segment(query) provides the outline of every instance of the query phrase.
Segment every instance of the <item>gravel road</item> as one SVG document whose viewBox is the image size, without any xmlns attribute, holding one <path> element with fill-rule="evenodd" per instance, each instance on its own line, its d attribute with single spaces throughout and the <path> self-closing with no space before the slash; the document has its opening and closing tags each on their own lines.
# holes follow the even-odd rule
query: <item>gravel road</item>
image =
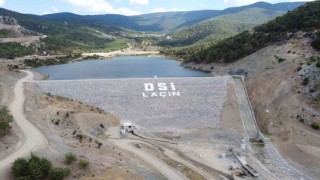
<svg viewBox="0 0 320 180">
<path fill-rule="evenodd" d="M 34 75 L 31 71 L 21 71 L 27 74 L 27 76 L 19 80 L 16 84 L 14 88 L 14 93 L 15 97 L 11 104 L 9 108 L 14 118 L 14 120 L 20 128 L 23 133 L 24 137 L 23 144 L 9 155 L 3 159 L 0 160 L 0 174 L 3 176 L 0 178 L 8 179 L 8 174 L 9 176 L 8 170 L 15 159 L 29 155 L 31 152 L 36 150 L 42 147 L 44 147 L 48 144 L 47 140 L 43 134 L 31 123 L 26 119 L 24 112 L 24 103 L 25 99 L 24 90 L 24 83 L 33 79 Z"/>
<path fill-rule="evenodd" d="M 133 146 L 132 144 L 137 142 L 136 141 L 123 139 L 124 140 L 118 140 L 114 141 L 114 144 L 122 149 L 129 151 L 136 155 L 147 163 L 155 169 L 157 170 L 168 179 L 171 180 L 182 180 L 186 179 L 186 177 L 174 169 L 170 167 L 164 162 L 158 158 L 144 151 L 143 150 Z"/>
</svg>

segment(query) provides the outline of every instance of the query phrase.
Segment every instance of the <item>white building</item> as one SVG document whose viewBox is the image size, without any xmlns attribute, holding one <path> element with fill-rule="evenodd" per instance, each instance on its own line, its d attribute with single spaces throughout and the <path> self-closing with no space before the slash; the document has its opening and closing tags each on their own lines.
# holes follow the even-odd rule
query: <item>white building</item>
<svg viewBox="0 0 320 180">
<path fill-rule="evenodd" d="M 134 131 L 133 132 L 133 127 L 131 122 L 124 122 L 126 123 L 122 123 L 121 126 L 121 134 L 125 135 L 125 134 L 129 133 L 133 133 Z"/>
</svg>

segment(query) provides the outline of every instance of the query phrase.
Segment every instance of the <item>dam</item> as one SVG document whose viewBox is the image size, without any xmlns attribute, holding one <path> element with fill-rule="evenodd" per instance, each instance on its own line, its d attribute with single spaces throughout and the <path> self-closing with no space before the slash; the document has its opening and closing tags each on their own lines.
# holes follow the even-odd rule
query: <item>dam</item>
<svg viewBox="0 0 320 180">
<path fill-rule="evenodd" d="M 131 122 L 137 126 L 159 132 L 168 131 L 180 131 L 201 128 L 219 128 L 222 108 L 224 99 L 227 94 L 226 89 L 227 83 L 233 82 L 232 77 L 225 76 L 221 77 L 197 77 L 175 78 L 139 78 L 117 79 L 69 80 L 61 80 L 39 81 L 36 82 L 41 91 L 55 95 L 67 97 L 91 105 L 101 108 L 117 116 L 124 122 Z"/>
</svg>

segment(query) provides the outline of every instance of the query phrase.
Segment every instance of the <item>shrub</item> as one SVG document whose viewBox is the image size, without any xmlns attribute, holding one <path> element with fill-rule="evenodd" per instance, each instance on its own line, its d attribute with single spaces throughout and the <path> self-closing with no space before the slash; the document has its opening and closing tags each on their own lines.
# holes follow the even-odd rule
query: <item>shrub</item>
<svg viewBox="0 0 320 180">
<path fill-rule="evenodd" d="M 22 158 L 19 158 L 15 160 L 11 169 L 11 171 L 14 176 L 14 177 L 18 178 L 23 177 L 28 177 L 29 175 L 28 168 L 29 170 L 28 165 L 28 161 L 26 159 Z"/>
<path fill-rule="evenodd" d="M 103 124 L 100 124 L 99 127 L 103 129 L 105 128 Z"/>
<path fill-rule="evenodd" d="M 41 158 L 33 154 L 32 153 L 30 159 L 20 158 L 16 159 L 13 164 L 11 168 L 11 171 L 14 176 L 15 179 L 24 180 L 50 179 L 53 180 L 61 180 L 70 173 L 70 169 L 57 168 L 53 167 L 51 162 L 45 158 Z"/>
<path fill-rule="evenodd" d="M 0 58 L 3 58 L 14 59 L 14 57 L 19 57 L 27 55 L 29 55 L 33 54 L 34 50 L 30 47 L 26 47 L 21 45 L 21 44 L 13 42 L 8 42 L 10 43 L 0 43 Z"/>
<path fill-rule="evenodd" d="M 311 125 L 312 128 L 318 130 L 320 129 L 320 127 L 318 123 L 314 122 L 312 122 Z"/>
<path fill-rule="evenodd" d="M 96 140 L 95 142 L 98 146 L 97 147 L 99 150 L 100 148 L 103 144 L 100 142 Z"/>
<path fill-rule="evenodd" d="M 71 170 L 68 168 L 51 168 L 49 172 L 48 178 L 51 180 L 61 180 L 66 176 L 70 174 Z"/>
<path fill-rule="evenodd" d="M 312 61 L 308 60 L 307 63 L 307 64 L 309 67 L 312 63 Z"/>
<path fill-rule="evenodd" d="M 13 117 L 12 116 L 7 108 L 8 107 L 3 106 L 2 108 L 0 105 L 0 133 L 4 134 L 8 132 L 11 128 L 10 124 L 13 120 Z"/>
<path fill-rule="evenodd" d="M 78 168 L 85 169 L 89 166 L 89 162 L 85 160 L 80 160 L 78 166 L 80 167 Z"/>
<path fill-rule="evenodd" d="M 297 69 L 298 73 L 302 68 L 300 65 Z"/>
<path fill-rule="evenodd" d="M 309 77 L 307 77 L 303 79 L 303 83 L 301 83 L 305 86 L 308 85 L 310 80 L 309 81 Z"/>
<path fill-rule="evenodd" d="M 79 141 L 79 142 L 83 142 L 82 141 L 84 137 L 85 136 L 81 134 L 77 134 L 76 137 Z"/>
<path fill-rule="evenodd" d="M 64 161 L 66 164 L 70 164 L 74 162 L 75 160 L 76 162 L 76 158 L 74 154 L 70 152 L 66 154 L 65 153 L 65 157 Z"/>
<path fill-rule="evenodd" d="M 300 118 L 299 121 L 302 123 L 304 123 L 304 118 Z"/>
<path fill-rule="evenodd" d="M 281 58 L 277 58 L 279 64 L 280 63 L 281 63 L 287 59 Z"/>
</svg>

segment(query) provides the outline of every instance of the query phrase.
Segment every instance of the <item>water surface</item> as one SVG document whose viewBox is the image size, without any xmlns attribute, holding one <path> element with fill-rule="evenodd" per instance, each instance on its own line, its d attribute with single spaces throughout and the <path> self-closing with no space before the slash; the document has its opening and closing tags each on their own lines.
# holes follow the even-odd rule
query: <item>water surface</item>
<svg viewBox="0 0 320 180">
<path fill-rule="evenodd" d="M 75 62 L 67 64 L 48 66 L 33 69 L 34 71 L 44 75 L 49 75 L 49 79 L 54 80 L 62 80 L 85 79 L 107 79 L 130 78 L 152 78 L 156 76 L 160 78 L 161 77 L 203 77 L 210 76 L 210 74 L 205 72 L 199 71 L 194 70 L 186 68 L 180 66 L 180 62 L 168 59 L 156 57 L 132 56 L 127 57 L 115 57 L 111 59 L 105 60 L 90 60 Z"/>
</svg>

